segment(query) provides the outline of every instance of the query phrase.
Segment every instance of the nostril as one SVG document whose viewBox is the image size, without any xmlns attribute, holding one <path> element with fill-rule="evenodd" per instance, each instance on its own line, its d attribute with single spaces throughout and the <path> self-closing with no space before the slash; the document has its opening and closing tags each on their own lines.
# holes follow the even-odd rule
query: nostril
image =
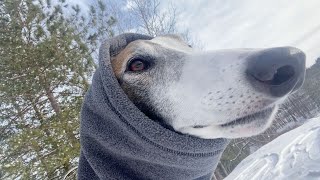
<svg viewBox="0 0 320 180">
<path fill-rule="evenodd" d="M 281 97 L 287 94 L 300 87 L 301 87 L 305 74 L 305 57 L 304 53 L 294 48 L 288 47 L 281 47 L 277 48 L 273 48 L 264 50 L 253 55 L 249 57 L 246 72 L 249 82 L 258 90 L 264 92 L 271 95 L 275 97 Z"/>
<path fill-rule="evenodd" d="M 288 81 L 294 77 L 295 72 L 293 67 L 289 65 L 285 65 L 285 66 L 280 67 L 270 72 L 265 72 L 265 74 L 258 73 L 260 74 L 252 76 L 258 81 L 265 84 L 270 85 L 280 85 Z"/>
<path fill-rule="evenodd" d="M 270 84 L 273 85 L 279 85 L 288 81 L 294 77 L 295 72 L 293 67 L 288 65 L 284 66 L 283 66 L 277 69 L 275 74 L 274 75 L 273 79 L 272 79 Z"/>
</svg>

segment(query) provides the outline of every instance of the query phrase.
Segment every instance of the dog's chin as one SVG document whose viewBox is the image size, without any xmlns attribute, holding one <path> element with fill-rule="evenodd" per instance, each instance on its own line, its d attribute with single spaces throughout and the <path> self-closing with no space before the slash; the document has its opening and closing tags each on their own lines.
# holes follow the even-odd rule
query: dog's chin
<svg viewBox="0 0 320 180">
<path fill-rule="evenodd" d="M 274 106 L 266 108 L 258 112 L 238 118 L 230 122 L 224 124 L 216 125 L 203 126 L 189 127 L 181 128 L 179 131 L 183 133 L 192 135 L 200 138 L 207 139 L 224 138 L 228 138 L 232 139 L 237 138 L 254 136 L 259 134 L 263 132 L 271 125 L 278 108 L 275 104 Z"/>
<path fill-rule="evenodd" d="M 252 136 L 257 135 L 265 131 L 272 123 L 277 108 L 276 106 L 272 106 L 260 111 L 234 120 L 225 124 L 220 125 L 221 129 L 227 133 L 224 134 L 226 134 L 225 138 L 233 138 L 248 137 Z"/>
</svg>

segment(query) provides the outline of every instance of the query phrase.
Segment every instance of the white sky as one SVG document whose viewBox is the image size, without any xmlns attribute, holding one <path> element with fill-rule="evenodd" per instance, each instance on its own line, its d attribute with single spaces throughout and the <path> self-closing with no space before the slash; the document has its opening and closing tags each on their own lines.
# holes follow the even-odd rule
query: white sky
<svg viewBox="0 0 320 180">
<path fill-rule="evenodd" d="M 179 9 L 180 15 L 177 22 L 180 28 L 184 29 L 188 28 L 193 36 L 204 44 L 204 49 L 208 50 L 213 49 L 240 48 L 257 48 L 283 46 L 294 46 L 303 50 L 307 56 L 307 65 L 309 66 L 313 64 L 316 58 L 320 56 L 320 0 L 161 0 L 163 8 L 170 3 L 175 4 Z M 82 3 L 86 0 L 69 0 L 78 3 Z"/>
<path fill-rule="evenodd" d="M 307 56 L 307 66 L 312 65 L 317 57 L 320 57 L 320 0 L 227 0 L 174 0 L 175 4 L 179 7 L 184 8 L 179 18 L 179 26 L 189 28 L 191 33 L 197 38 L 205 44 L 205 49 L 244 48 L 254 48 L 284 46 L 294 46 L 303 50 Z"/>
</svg>

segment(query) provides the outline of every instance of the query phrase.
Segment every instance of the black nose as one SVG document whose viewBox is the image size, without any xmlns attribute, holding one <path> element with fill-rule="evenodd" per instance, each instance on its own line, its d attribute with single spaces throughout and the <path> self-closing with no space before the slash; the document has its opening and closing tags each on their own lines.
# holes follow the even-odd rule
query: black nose
<svg viewBox="0 0 320 180">
<path fill-rule="evenodd" d="M 296 90 L 302 86 L 304 80 L 305 72 L 305 54 L 300 50 L 296 48 L 290 47 L 281 47 L 277 48 L 273 48 L 264 50 L 253 55 L 249 57 L 248 64 L 247 73 L 249 81 L 252 83 L 254 87 L 262 91 L 266 91 L 273 96 L 277 97 L 281 97 L 291 92 Z"/>
</svg>

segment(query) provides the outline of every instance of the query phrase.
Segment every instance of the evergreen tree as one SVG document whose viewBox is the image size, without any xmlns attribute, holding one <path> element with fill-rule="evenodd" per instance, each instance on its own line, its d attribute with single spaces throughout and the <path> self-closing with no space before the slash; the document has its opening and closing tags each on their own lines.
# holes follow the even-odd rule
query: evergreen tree
<svg viewBox="0 0 320 180">
<path fill-rule="evenodd" d="M 112 27 L 116 20 L 106 12 L 106 6 L 100 1 L 90 7 L 89 12 L 82 12 L 79 6 L 72 6 L 62 0 L 53 3 L 49 0 L 45 1 L 39 0 L 0 0 L 0 115 L 0 179 L 61 179 L 67 171 L 76 165 L 80 150 L 79 139 L 79 114 L 83 97 L 89 85 L 88 81 L 95 67 L 93 60 L 101 39 L 113 35 Z"/>
</svg>

